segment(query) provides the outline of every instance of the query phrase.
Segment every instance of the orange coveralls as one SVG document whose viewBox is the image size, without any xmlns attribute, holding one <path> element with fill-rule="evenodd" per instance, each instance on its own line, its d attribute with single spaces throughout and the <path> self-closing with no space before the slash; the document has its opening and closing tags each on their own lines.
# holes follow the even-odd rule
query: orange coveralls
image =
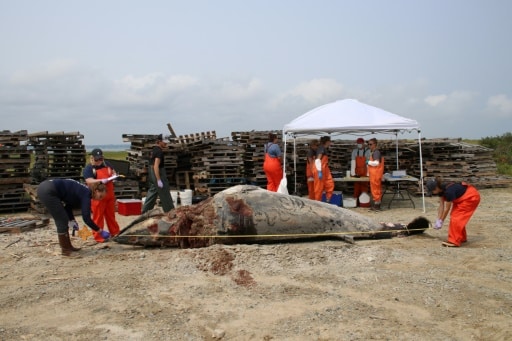
<svg viewBox="0 0 512 341">
<path fill-rule="evenodd" d="M 114 190 L 114 185 L 112 181 L 110 181 L 105 185 L 107 190 L 105 197 L 101 200 L 91 200 L 91 209 L 94 223 L 103 229 L 105 219 L 107 224 L 109 232 L 113 236 L 117 235 L 120 231 L 119 226 L 115 218 L 115 202 L 116 200 Z M 108 166 L 95 170 L 97 179 L 105 179 L 113 175 L 112 169 Z"/>
<path fill-rule="evenodd" d="M 450 215 L 450 221 L 448 235 L 448 241 L 458 246 L 467 240 L 466 230 L 466 226 L 480 202 L 480 195 L 476 188 L 464 182 L 461 183 L 467 187 L 466 192 L 460 197 L 452 201 L 452 207 Z"/>
<path fill-rule="evenodd" d="M 359 150 L 355 160 L 355 174 L 358 176 L 367 176 L 367 169 L 365 151 L 363 148 L 363 154 L 361 157 L 359 154 Z M 368 187 L 369 183 L 367 182 L 354 182 L 354 198 L 358 199 L 360 195 L 364 192 L 368 192 Z"/>
<path fill-rule="evenodd" d="M 280 158 L 276 157 L 271 157 L 268 152 L 265 154 L 265 158 L 263 168 L 267 178 L 267 190 L 277 192 L 279 186 L 283 176 L 283 172 Z"/>
<path fill-rule="evenodd" d="M 335 187 L 333 178 L 328 165 L 328 156 L 322 153 L 321 161 L 322 179 L 318 179 L 318 172 L 314 164 L 312 167 L 314 176 L 314 189 L 315 197 L 314 199 L 318 201 L 322 201 L 322 195 L 325 190 L 326 196 L 326 202 L 329 202 L 332 196 Z"/>
<path fill-rule="evenodd" d="M 382 196 L 382 179 L 384 172 L 384 159 L 382 156 L 379 162 L 378 166 L 368 166 L 369 177 L 370 181 L 370 187 L 372 196 L 374 203 L 380 203 Z M 373 158 L 373 152 L 370 155 L 370 161 L 375 161 Z"/>
</svg>

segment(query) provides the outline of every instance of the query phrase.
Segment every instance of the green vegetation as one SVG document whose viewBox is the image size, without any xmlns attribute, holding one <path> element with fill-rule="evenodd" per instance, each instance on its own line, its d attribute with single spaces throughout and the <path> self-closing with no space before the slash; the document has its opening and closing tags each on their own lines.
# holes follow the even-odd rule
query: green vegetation
<svg viewBox="0 0 512 341">
<path fill-rule="evenodd" d="M 494 150 L 493 157 L 497 165 L 498 174 L 500 174 L 512 176 L 512 133 L 508 132 L 501 136 L 489 137 L 482 138 L 479 144 L 486 147 L 490 148 Z"/>
<path fill-rule="evenodd" d="M 126 151 L 104 151 L 103 154 L 104 154 L 104 158 L 109 159 L 115 160 L 126 161 L 126 156 L 127 158 L 128 152 Z"/>
</svg>

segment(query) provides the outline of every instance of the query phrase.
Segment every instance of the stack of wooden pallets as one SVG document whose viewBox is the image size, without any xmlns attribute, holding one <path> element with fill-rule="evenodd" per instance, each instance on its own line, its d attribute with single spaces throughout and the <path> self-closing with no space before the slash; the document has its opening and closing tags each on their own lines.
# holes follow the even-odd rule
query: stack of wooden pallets
<svg viewBox="0 0 512 341">
<path fill-rule="evenodd" d="M 127 160 L 130 164 L 130 174 L 139 181 L 139 192 L 143 197 L 147 191 L 148 172 L 152 149 L 155 145 L 157 134 L 123 134 L 122 136 L 123 142 L 130 142 L 130 148 L 128 151 Z M 178 154 L 182 149 L 181 145 L 174 143 L 169 143 L 166 149 L 164 149 L 164 167 L 166 171 L 167 177 L 171 185 L 174 183 L 176 169 L 178 165 Z"/>
<path fill-rule="evenodd" d="M 82 170 L 86 162 L 86 152 L 85 147 L 82 142 L 84 136 L 77 132 L 72 132 L 68 133 L 62 132 L 57 132 L 51 133 L 45 132 L 29 133 L 27 145 L 33 150 L 34 156 L 34 168 L 44 170 L 44 174 L 41 175 L 40 179 L 33 179 L 38 183 L 45 179 L 60 178 L 67 178 L 79 181 L 82 179 Z"/>
<path fill-rule="evenodd" d="M 216 140 L 205 140 L 200 144 L 189 148 L 191 152 L 191 168 L 195 175 L 200 175 L 200 177 L 193 177 L 201 194 L 213 195 L 229 187 L 239 184 L 245 184 L 243 157 L 245 146 L 240 143 L 227 140 L 218 139 Z M 207 189 L 205 194 L 204 188 Z"/>
<path fill-rule="evenodd" d="M 30 166 L 31 160 L 30 153 L 24 143 L 27 139 L 27 130 L 15 132 L 5 131 L 0 131 L 0 213 L 26 211 L 30 204 L 22 185 L 30 182 Z"/>
<path fill-rule="evenodd" d="M 245 152 L 243 156 L 244 173 L 243 175 L 249 184 L 261 187 L 266 189 L 267 181 L 266 176 L 263 169 L 263 165 L 265 157 L 264 148 L 265 144 L 268 143 L 268 137 L 269 133 L 274 133 L 281 137 L 282 132 L 278 131 L 250 131 L 248 132 L 232 132 L 231 135 L 232 140 L 237 142 L 245 146 Z M 284 144 L 280 143 L 281 150 Z"/>
</svg>

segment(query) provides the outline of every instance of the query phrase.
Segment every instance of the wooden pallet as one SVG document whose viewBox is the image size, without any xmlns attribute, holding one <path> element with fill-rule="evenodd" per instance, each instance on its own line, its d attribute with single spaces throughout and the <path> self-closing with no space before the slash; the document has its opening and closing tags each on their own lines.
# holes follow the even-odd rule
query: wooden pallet
<svg viewBox="0 0 512 341">
<path fill-rule="evenodd" d="M 0 233 L 6 233 L 4 232 L 13 233 L 19 233 L 43 227 L 49 225 L 49 218 L 31 217 L 0 217 Z"/>
</svg>

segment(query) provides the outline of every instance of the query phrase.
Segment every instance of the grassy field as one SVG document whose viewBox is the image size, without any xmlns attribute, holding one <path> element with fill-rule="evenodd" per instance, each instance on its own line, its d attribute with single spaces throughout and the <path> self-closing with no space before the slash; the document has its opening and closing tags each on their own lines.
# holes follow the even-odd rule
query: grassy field
<svg viewBox="0 0 512 341">
<path fill-rule="evenodd" d="M 109 159 L 124 161 L 126 161 L 126 156 L 127 158 L 128 152 L 126 151 L 104 151 L 103 154 L 104 154 L 104 158 Z"/>
</svg>

